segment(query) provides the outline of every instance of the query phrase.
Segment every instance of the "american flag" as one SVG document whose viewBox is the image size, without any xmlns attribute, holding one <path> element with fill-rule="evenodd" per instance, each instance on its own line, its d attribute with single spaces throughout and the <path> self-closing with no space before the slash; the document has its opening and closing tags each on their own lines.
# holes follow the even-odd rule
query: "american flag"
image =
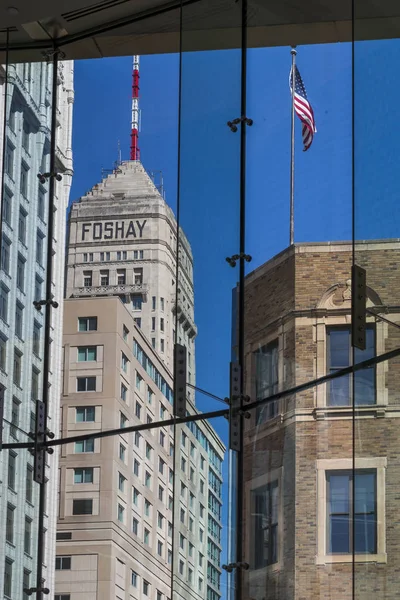
<svg viewBox="0 0 400 600">
<path fill-rule="evenodd" d="M 295 81 L 294 106 L 295 111 L 302 123 L 302 128 L 303 150 L 307 151 L 311 146 L 316 128 L 313 110 L 307 98 L 307 95 L 305 87 L 297 66 L 294 66 L 295 71 L 294 75 Z M 289 82 L 290 90 L 292 94 L 292 85 L 293 77 L 291 68 Z"/>
</svg>

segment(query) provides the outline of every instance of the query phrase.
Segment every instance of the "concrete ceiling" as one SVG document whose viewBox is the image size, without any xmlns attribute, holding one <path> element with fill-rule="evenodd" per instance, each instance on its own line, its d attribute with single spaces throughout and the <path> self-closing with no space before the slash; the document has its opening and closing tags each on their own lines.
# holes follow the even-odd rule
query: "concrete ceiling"
<svg viewBox="0 0 400 600">
<path fill-rule="evenodd" d="M 74 59 L 139 54 L 179 52 L 180 32 L 180 0 L 39 0 L 0 0 L 0 61 L 5 62 L 5 50 L 8 27 L 10 50 L 8 59 L 12 62 L 42 60 L 44 48 L 51 46 L 53 38 L 57 40 L 67 58 Z M 352 41 L 352 0 L 248 0 L 248 46 L 256 47 Z M 186 51 L 240 47 L 241 8 L 240 0 L 182 0 L 182 49 Z M 355 0 L 354 38 L 358 40 L 400 37 L 400 2 L 393 0 Z"/>
</svg>

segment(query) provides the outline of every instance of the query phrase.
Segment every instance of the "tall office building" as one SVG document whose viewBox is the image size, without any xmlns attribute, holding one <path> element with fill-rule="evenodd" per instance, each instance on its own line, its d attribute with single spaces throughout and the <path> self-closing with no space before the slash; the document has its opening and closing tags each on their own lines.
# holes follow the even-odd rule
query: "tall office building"
<svg viewBox="0 0 400 600">
<path fill-rule="evenodd" d="M 397 419 L 399 415 L 398 358 L 367 367 L 353 376 L 347 375 L 261 406 L 246 423 L 245 442 L 243 535 L 246 561 L 251 565 L 244 578 L 244 597 L 277 600 L 353 598 L 353 584 L 357 598 L 394 598 L 398 596 L 398 584 L 386 585 L 397 580 L 399 522 L 391 516 L 397 511 L 398 465 L 399 440 Z M 297 244 L 285 250 L 248 275 L 246 282 L 246 393 L 260 400 L 352 365 L 351 336 L 351 268 L 354 250 L 348 242 Z M 356 362 L 373 358 L 398 347 L 400 287 L 398 280 L 398 261 L 400 245 L 398 240 L 380 240 L 356 243 L 356 262 L 367 269 L 367 310 L 366 349 L 354 351 Z M 356 515 L 353 529 L 351 504 L 354 496 Z M 353 430 L 353 402 L 356 420 Z"/>
<path fill-rule="evenodd" d="M 37 311 L 32 303 L 45 297 L 48 205 L 48 180 L 42 184 L 36 175 L 49 171 L 51 112 L 52 64 L 44 63 L 8 65 L 7 83 L 4 70 L 1 79 L 1 128 L 5 110 L 6 124 L 5 142 L 1 244 L 0 299 L 0 382 L 5 390 L 3 440 L 7 442 L 29 442 L 28 433 L 34 431 L 35 401 L 42 398 L 44 311 Z M 22 588 L 35 586 L 37 545 L 38 487 L 33 481 L 33 457 L 26 450 L 2 451 L 0 455 L 1 482 L 0 507 L 3 535 L 0 542 L 0 589 L 4 591 L 4 596 L 19 600 L 26 597 Z M 52 311 L 49 428 L 58 431 L 59 397 L 61 392 L 62 304 L 64 285 L 65 212 L 68 204 L 72 173 L 72 150 L 71 146 L 73 91 L 73 62 L 59 63 L 57 78 L 57 129 L 56 168 L 63 178 L 55 183 L 55 211 L 53 239 L 53 294 L 60 307 Z M 53 590 L 54 578 L 57 471 L 58 454 L 47 456 L 46 476 L 48 480 L 45 522 L 46 540 L 44 576 L 47 587 Z"/>
<path fill-rule="evenodd" d="M 70 216 L 64 330 L 62 413 L 61 435 L 67 436 L 166 420 L 172 417 L 172 358 L 176 322 L 178 340 L 188 348 L 188 381 L 195 382 L 195 341 L 193 269 L 190 245 L 181 230 L 179 278 L 176 282 L 177 224 L 172 212 L 139 161 L 129 161 L 121 164 L 99 184 L 72 206 Z M 220 597 L 220 572 L 223 444 L 208 423 L 198 422 L 177 427 L 176 436 L 173 427 L 163 427 L 64 446 L 61 451 L 58 534 L 56 568 L 56 599 L 63 600 L 145 599 L 164 600 L 172 598 L 171 584 L 174 580 L 174 597 L 215 600 Z M 188 413 L 196 413 L 193 389 L 188 387 Z"/>
</svg>

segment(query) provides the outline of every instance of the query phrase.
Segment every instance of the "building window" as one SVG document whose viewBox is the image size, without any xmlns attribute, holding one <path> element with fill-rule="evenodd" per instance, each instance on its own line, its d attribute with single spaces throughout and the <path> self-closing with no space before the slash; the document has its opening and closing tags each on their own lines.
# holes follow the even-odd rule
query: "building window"
<svg viewBox="0 0 400 600">
<path fill-rule="evenodd" d="M 7 505 L 6 522 L 6 541 L 10 543 L 11 544 L 13 544 L 14 540 L 14 515 L 15 507 L 9 504 Z"/>
<path fill-rule="evenodd" d="M 158 590 L 157 591 L 156 600 L 162 600 L 163 598 L 163 597 L 162 593 Z"/>
<path fill-rule="evenodd" d="M 162 296 L 160 299 L 160 305 L 161 311 L 164 311 L 164 299 Z"/>
<path fill-rule="evenodd" d="M 156 338 L 151 338 L 151 342 L 152 348 L 154 348 L 155 350 L 156 346 Z"/>
<path fill-rule="evenodd" d="M 4 576 L 4 597 L 9 598 L 13 597 L 12 596 L 12 580 L 13 566 L 13 562 L 11 559 L 7 558 L 5 559 Z"/>
<path fill-rule="evenodd" d="M 144 528 L 144 543 L 147 545 L 149 545 L 150 535 L 150 531 L 146 528 Z"/>
<path fill-rule="evenodd" d="M 164 420 L 165 416 L 166 408 L 165 409 L 164 405 L 160 404 L 160 419 L 163 420 Z"/>
<path fill-rule="evenodd" d="M 159 473 L 163 475 L 164 474 L 165 462 L 160 456 L 159 458 Z"/>
<path fill-rule="evenodd" d="M 5 171 L 10 178 L 13 179 L 14 177 L 14 153 L 15 149 L 9 141 L 7 140 L 6 146 L 5 157 Z"/>
<path fill-rule="evenodd" d="M 77 377 L 77 392 L 81 392 L 96 391 L 96 377 L 94 376 L 89 376 L 87 377 Z"/>
<path fill-rule="evenodd" d="M 274 481 L 262 487 L 252 491 L 253 537 L 253 546 L 254 568 L 258 569 L 277 562 L 278 558 L 278 494 L 279 492 L 278 481 Z"/>
<path fill-rule="evenodd" d="M 141 404 L 137 401 L 136 400 L 135 411 L 135 415 L 139 420 L 141 417 Z"/>
<path fill-rule="evenodd" d="M 161 339 L 160 342 L 160 351 L 163 352 L 164 352 L 165 348 L 165 344 L 164 339 Z"/>
<path fill-rule="evenodd" d="M 143 282 L 143 269 L 141 268 L 135 268 L 134 271 L 134 284 L 137 285 L 141 285 Z"/>
<path fill-rule="evenodd" d="M 140 495 L 139 491 L 135 488 L 133 488 L 133 493 L 132 500 L 134 505 L 137 506 L 138 504 L 138 500 Z"/>
<path fill-rule="evenodd" d="M 134 459 L 134 461 L 133 472 L 136 477 L 139 477 L 140 469 L 140 464 L 138 460 L 136 459 Z"/>
<path fill-rule="evenodd" d="M 119 457 L 122 462 L 125 462 L 126 450 L 125 446 L 122 444 L 120 444 L 119 449 Z"/>
<path fill-rule="evenodd" d="M 32 345 L 32 349 L 34 353 L 36 356 L 40 356 L 40 341 L 41 325 L 36 321 L 35 320 L 33 326 Z"/>
<path fill-rule="evenodd" d="M 125 285 L 126 283 L 126 269 L 118 269 L 117 272 L 117 285 Z"/>
<path fill-rule="evenodd" d="M 348 367 L 352 364 L 351 327 L 331 327 L 327 329 L 327 365 L 329 373 L 334 373 L 341 369 Z M 355 380 L 354 384 L 355 400 L 355 405 L 371 405 L 376 403 L 376 368 L 375 365 L 366 369 L 360 370 L 354 374 Z M 347 406 L 352 404 L 352 376 L 349 374 L 330 381 L 327 385 L 327 404 L 330 406 Z M 366 333 L 366 351 L 355 349 L 355 364 L 374 357 L 376 353 L 375 334 L 375 326 L 367 326 Z"/>
<path fill-rule="evenodd" d="M 3 321 L 7 323 L 8 321 L 8 295 L 9 291 L 2 285 L 0 285 L 0 317 Z"/>
<path fill-rule="evenodd" d="M 55 565 L 55 569 L 58 570 L 71 570 L 71 556 L 56 556 Z"/>
<path fill-rule="evenodd" d="M 119 472 L 118 481 L 118 485 L 119 491 L 124 492 L 125 490 L 125 482 L 128 480 L 120 473 Z"/>
<path fill-rule="evenodd" d="M 185 458 L 182 457 L 181 460 L 181 469 L 184 473 L 186 470 L 186 462 Z"/>
<path fill-rule="evenodd" d="M 70 595 L 71 594 L 55 594 L 54 596 L 54 600 L 71 600 Z"/>
<path fill-rule="evenodd" d="M 330 471 L 326 472 L 327 522 L 327 554 L 349 554 L 353 552 L 353 544 L 355 554 L 377 554 L 377 503 L 376 470 L 355 470 L 353 480 L 353 471 Z M 352 509 L 354 503 L 354 541 L 353 543 Z M 353 500 L 353 490 L 355 495 Z"/>
<path fill-rule="evenodd" d="M 11 436 L 17 439 L 17 431 L 19 424 L 19 423 L 20 402 L 17 398 L 13 398 L 12 403 L 11 424 L 10 428 L 10 432 Z"/>
<path fill-rule="evenodd" d="M 41 266 L 43 266 L 43 243 L 44 237 L 41 231 L 37 229 L 36 242 L 36 262 Z"/>
<path fill-rule="evenodd" d="M 17 272 L 16 281 L 18 289 L 22 292 L 24 292 L 25 282 L 25 259 L 22 255 L 18 254 L 17 261 Z"/>
<path fill-rule="evenodd" d="M 151 405 L 153 400 L 154 394 L 154 393 L 148 385 L 147 390 L 147 401 L 149 405 Z"/>
<path fill-rule="evenodd" d="M 163 333 L 164 331 L 164 318 L 160 318 L 160 329 Z"/>
<path fill-rule="evenodd" d="M 159 528 L 163 528 L 164 517 L 159 511 L 158 513 L 158 526 Z"/>
<path fill-rule="evenodd" d="M 157 554 L 160 556 L 162 556 L 163 552 L 163 543 L 159 540 L 158 539 L 157 546 Z"/>
<path fill-rule="evenodd" d="M 108 286 L 109 284 L 109 270 L 101 270 L 100 273 L 100 285 L 103 286 Z"/>
<path fill-rule="evenodd" d="M 33 494 L 33 468 L 29 465 L 27 465 L 26 472 L 26 501 L 30 503 L 32 502 Z"/>
<path fill-rule="evenodd" d="M 182 507 L 180 510 L 180 521 L 183 523 L 185 523 L 185 519 L 186 513 L 184 509 Z"/>
<path fill-rule="evenodd" d="M 46 192 L 40 187 L 39 186 L 38 193 L 38 199 L 37 214 L 39 218 L 43 221 L 44 221 L 45 213 L 45 196 Z"/>
<path fill-rule="evenodd" d="M 135 316 L 134 321 L 138 328 L 141 328 L 141 318 L 137 317 L 136 318 Z"/>
<path fill-rule="evenodd" d="M 78 320 L 78 330 L 79 332 L 92 331 L 97 331 L 97 317 L 79 317 Z"/>
<path fill-rule="evenodd" d="M 145 486 L 149 488 L 150 488 L 151 484 L 151 476 L 149 472 L 147 470 L 145 473 Z"/>
<path fill-rule="evenodd" d="M 124 341 L 127 341 L 128 340 L 129 330 L 124 324 L 123 327 L 123 337 Z"/>
<path fill-rule="evenodd" d="M 32 521 L 29 517 L 25 517 L 24 541 L 24 552 L 29 555 L 31 554 L 31 539 Z"/>
<path fill-rule="evenodd" d="M 42 286 L 43 282 L 41 278 L 37 275 L 35 277 L 35 282 L 34 297 L 35 301 L 40 301 L 42 298 Z"/>
<path fill-rule="evenodd" d="M 165 433 L 162 431 L 160 431 L 159 434 L 159 442 L 162 447 L 166 446 L 165 445 Z"/>
<path fill-rule="evenodd" d="M 83 283 L 84 287 L 91 287 L 92 285 L 92 271 L 84 271 L 83 274 Z"/>
<path fill-rule="evenodd" d="M 143 580 L 143 595 L 147 596 L 149 595 L 150 583 L 145 580 Z"/>
<path fill-rule="evenodd" d="M 74 499 L 73 502 L 73 515 L 89 515 L 93 514 L 93 500 L 91 499 Z"/>
<path fill-rule="evenodd" d="M 139 448 L 140 446 L 140 441 L 141 435 L 139 431 L 135 431 L 134 436 L 134 442 L 135 446 Z"/>
<path fill-rule="evenodd" d="M 26 242 L 26 228 L 27 212 L 20 206 L 19 214 L 18 229 L 18 238 L 21 243 L 25 244 Z"/>
<path fill-rule="evenodd" d="M 161 502 L 163 501 L 164 495 L 164 488 L 160 485 L 159 484 L 158 493 L 158 497 Z"/>
<path fill-rule="evenodd" d="M 117 259 L 118 261 L 121 260 L 121 251 L 117 251 Z"/>
<path fill-rule="evenodd" d="M 16 303 L 15 316 L 15 332 L 18 338 L 22 340 L 23 338 L 23 311 L 24 307 L 18 302 Z"/>
<path fill-rule="evenodd" d="M 256 389 L 256 400 L 262 400 L 278 392 L 279 379 L 278 362 L 278 340 L 275 340 L 270 343 L 262 347 L 254 353 L 255 359 L 255 365 L 256 375 L 255 379 Z M 278 409 L 278 401 L 273 401 L 257 408 L 256 413 L 256 419 L 258 424 L 266 422 L 267 420 L 276 416 Z"/>
<path fill-rule="evenodd" d="M 22 147 L 29 153 L 30 130 L 30 126 L 28 122 L 24 119 L 23 123 L 22 140 Z"/>
<path fill-rule="evenodd" d="M 123 506 L 120 504 L 118 504 L 117 516 L 119 522 L 124 523 L 125 514 L 125 510 Z"/>
<path fill-rule="evenodd" d="M 85 468 L 75 468 L 74 471 L 74 484 L 94 483 L 93 482 L 93 475 L 94 471 L 93 467 L 87 467 Z"/>
<path fill-rule="evenodd" d="M 24 569 L 23 576 L 23 590 L 25 590 L 29 589 L 30 587 L 30 577 L 31 573 L 28 569 Z M 23 592 L 22 600 L 29 600 L 30 596 L 24 591 Z"/>
<path fill-rule="evenodd" d="M 125 403 L 127 400 L 127 394 L 128 390 L 126 386 L 122 383 L 121 384 L 121 390 L 120 392 L 121 398 Z"/>
<path fill-rule="evenodd" d="M 172 486 L 173 483 L 174 473 L 173 469 L 170 468 L 169 471 L 169 482 Z"/>
<path fill-rule="evenodd" d="M 76 422 L 94 422 L 95 420 L 95 409 L 94 405 L 89 407 L 77 407 L 76 410 Z"/>
<path fill-rule="evenodd" d="M 132 304 L 133 310 L 141 310 L 142 308 L 142 296 L 138 295 L 134 295 L 132 298 Z"/>
<path fill-rule="evenodd" d="M 13 381 L 16 386 L 21 387 L 22 362 L 22 354 L 16 349 L 14 349 L 14 355 L 13 376 Z"/>
<path fill-rule="evenodd" d="M 3 233 L 2 239 L 1 252 L 2 250 L 1 259 L 1 267 L 4 272 L 9 275 L 10 273 L 10 259 L 11 245 L 11 241 L 6 238 Z"/>
<path fill-rule="evenodd" d="M 169 510 L 172 510 L 173 508 L 173 497 L 170 495 L 168 498 L 168 506 Z"/>
<path fill-rule="evenodd" d="M 121 353 L 121 369 L 126 373 L 128 369 L 128 367 L 129 361 L 126 355 L 122 352 Z"/>
<path fill-rule="evenodd" d="M 84 440 L 75 442 L 75 453 L 93 453 L 94 451 L 94 439 L 86 439 L 88 440 Z"/>
<path fill-rule="evenodd" d="M 29 169 L 25 163 L 22 163 L 21 167 L 20 176 L 20 191 L 21 195 L 25 198 L 27 198 L 28 194 L 28 185 Z"/>
<path fill-rule="evenodd" d="M 128 422 L 128 419 L 124 413 L 120 412 L 120 428 L 125 428 Z"/>
<path fill-rule="evenodd" d="M 39 378 L 40 372 L 34 367 L 32 367 L 31 384 L 31 398 L 34 402 L 38 399 L 39 395 Z M 34 428 L 32 426 L 31 431 L 34 431 Z"/>
<path fill-rule="evenodd" d="M 91 361 L 96 361 L 97 359 L 97 347 L 95 346 L 91 346 L 87 347 L 78 347 L 78 362 Z"/>
<path fill-rule="evenodd" d="M 5 372 L 6 368 L 6 359 L 7 345 L 7 341 L 4 337 L 0 335 L 0 369 Z"/>
<path fill-rule="evenodd" d="M 181 560 L 179 560 L 179 574 L 183 576 L 184 574 L 184 562 Z"/>
<path fill-rule="evenodd" d="M 133 587 L 137 587 L 138 574 L 136 572 L 132 571 L 131 572 L 131 584 Z"/>
<path fill-rule="evenodd" d="M 151 445 L 147 442 L 146 443 L 146 458 L 149 460 L 151 460 L 152 456 L 152 449 Z"/>
<path fill-rule="evenodd" d="M 152 298 L 152 310 L 156 310 L 156 298 L 154 295 Z"/>
<path fill-rule="evenodd" d="M 202 544 L 204 536 L 204 531 L 200 528 L 199 529 L 199 539 Z"/>
<path fill-rule="evenodd" d="M 134 535 L 138 535 L 139 527 L 139 521 L 135 518 L 133 518 L 132 521 L 132 531 Z"/>
</svg>

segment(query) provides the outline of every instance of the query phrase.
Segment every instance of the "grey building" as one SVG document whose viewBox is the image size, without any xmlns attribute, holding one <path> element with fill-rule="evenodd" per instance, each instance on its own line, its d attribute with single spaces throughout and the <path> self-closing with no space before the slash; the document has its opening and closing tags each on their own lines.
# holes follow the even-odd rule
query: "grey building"
<svg viewBox="0 0 400 600">
<path fill-rule="evenodd" d="M 48 203 L 48 181 L 41 183 L 36 174 L 49 171 L 51 108 L 49 101 L 53 74 L 51 64 L 44 63 L 9 64 L 7 86 L 4 71 L 0 80 L 0 124 L 2 129 L 4 110 L 6 118 L 1 244 L 0 298 L 0 383 L 5 389 L 3 436 L 4 442 L 27 442 L 29 431 L 34 431 L 35 403 L 42 395 L 44 314 L 34 308 L 33 301 L 45 298 Z M 0 587 L 6 597 L 20 600 L 24 597 L 23 588 L 33 586 L 36 569 L 37 522 L 39 495 L 37 486 L 33 481 L 33 457 L 26 449 L 0 452 L 0 501 L 1 529 L 7 533 L 0 540 Z M 72 175 L 72 152 L 73 62 L 63 62 L 58 68 L 57 105 L 58 122 L 57 135 L 56 168 L 63 178 L 55 184 L 55 211 L 53 241 L 53 294 L 60 307 L 52 311 L 49 428 L 58 431 L 60 396 L 64 274 L 65 220 Z M 49 588 L 53 589 L 54 577 L 57 471 L 58 452 L 47 457 L 46 477 L 48 481 L 45 523 L 46 538 L 44 577 Z"/>
</svg>

